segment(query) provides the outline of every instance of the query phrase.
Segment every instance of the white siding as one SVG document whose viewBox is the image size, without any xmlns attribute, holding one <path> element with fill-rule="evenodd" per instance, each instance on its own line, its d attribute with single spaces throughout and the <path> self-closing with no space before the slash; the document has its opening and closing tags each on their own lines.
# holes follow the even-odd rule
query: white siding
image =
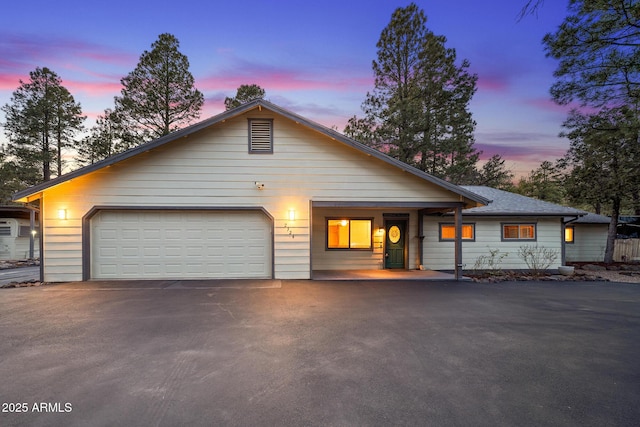
<svg viewBox="0 0 640 427">
<path fill-rule="evenodd" d="M 459 196 L 312 130 L 271 112 L 255 110 L 130 159 L 72 180 L 46 190 L 43 197 L 43 222 L 45 229 L 45 281 L 69 281 L 82 279 L 82 217 L 95 206 L 128 206 L 263 207 L 274 219 L 274 276 L 280 279 L 304 279 L 310 277 L 310 254 L 309 201 L 387 201 L 391 202 L 442 201 L 459 201 Z M 274 154 L 248 154 L 248 118 L 274 118 Z M 67 209 L 68 220 L 56 219 L 57 209 Z M 287 220 L 290 208 L 296 211 L 296 221 Z M 255 182 L 265 183 L 264 190 L 256 188 Z"/>
<path fill-rule="evenodd" d="M 0 221 L 0 226 L 5 227 L 9 227 L 10 231 L 8 236 L 0 236 L 0 259 L 9 260 L 24 260 L 29 258 L 30 252 L 30 236 L 20 236 L 19 233 L 20 227 L 30 227 L 30 221 L 25 219 L 13 218 L 2 218 Z M 39 239 L 37 236 L 34 240 L 34 258 L 39 258 Z"/>
<path fill-rule="evenodd" d="M 602 262 L 604 259 L 604 255 L 606 247 L 608 228 L 608 224 L 578 224 L 574 224 L 574 243 L 570 243 L 566 244 L 566 262 Z"/>
<path fill-rule="evenodd" d="M 528 245 L 542 247 L 557 251 L 558 255 L 556 262 L 549 268 L 557 268 L 561 263 L 562 235 L 560 218 L 507 217 L 499 218 L 469 217 L 464 215 L 462 223 L 475 223 L 475 241 L 462 241 L 462 261 L 465 270 L 471 270 L 479 256 L 489 254 L 489 250 L 499 249 L 501 254 L 507 253 L 500 264 L 503 270 L 519 270 L 528 268 L 526 264 L 518 255 L 518 250 L 521 246 Z M 424 241 L 425 265 L 427 269 L 444 270 L 453 270 L 455 266 L 454 257 L 454 242 L 439 242 L 439 223 L 453 221 L 453 217 L 436 217 L 426 216 L 424 230 L 425 237 Z M 536 241 L 501 241 L 502 223 L 537 223 L 536 229 L 537 237 Z"/>
</svg>

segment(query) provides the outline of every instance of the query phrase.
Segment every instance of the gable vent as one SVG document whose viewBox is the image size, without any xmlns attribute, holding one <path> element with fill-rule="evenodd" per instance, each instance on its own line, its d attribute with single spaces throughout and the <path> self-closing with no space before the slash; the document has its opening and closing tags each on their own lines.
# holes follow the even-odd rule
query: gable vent
<svg viewBox="0 0 640 427">
<path fill-rule="evenodd" d="M 269 119 L 249 119 L 249 153 L 273 153 L 273 120 Z"/>
</svg>

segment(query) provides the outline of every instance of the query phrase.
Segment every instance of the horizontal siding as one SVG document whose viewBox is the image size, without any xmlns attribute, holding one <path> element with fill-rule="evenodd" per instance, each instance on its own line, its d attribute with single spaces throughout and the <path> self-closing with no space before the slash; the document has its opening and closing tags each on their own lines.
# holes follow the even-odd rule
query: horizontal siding
<svg viewBox="0 0 640 427">
<path fill-rule="evenodd" d="M 46 279 L 80 280 L 81 276 L 81 219 L 96 205 L 125 206 L 226 207 L 263 207 L 274 219 L 274 270 L 276 278 L 308 278 L 310 269 L 309 201 L 445 202 L 458 201 L 459 197 L 440 187 L 289 120 L 266 111 L 256 110 L 122 162 L 45 190 L 43 223 L 46 230 L 47 260 L 45 274 Z M 247 134 L 249 118 L 274 118 L 274 154 L 249 154 Z M 381 260 L 381 251 L 355 261 L 353 265 L 377 268 Z M 409 262 L 411 268 L 417 267 L 417 239 L 412 238 Z M 417 236 L 417 217 L 414 213 L 410 227 L 411 236 Z M 57 220 L 56 211 L 67 208 L 68 221 Z M 296 221 L 292 224 L 287 218 L 288 209 L 296 209 Z M 63 266 L 55 261 L 70 257 L 77 259 L 70 265 Z M 334 264 L 330 259 L 324 260 L 320 254 L 319 265 Z M 265 184 L 262 190 L 256 188 L 255 181 Z"/>
<path fill-rule="evenodd" d="M 21 260 L 28 259 L 30 254 L 30 237 L 0 237 L 0 259 L 9 260 Z M 34 258 L 39 258 L 39 239 L 35 237 L 34 246 Z"/>
<path fill-rule="evenodd" d="M 383 268 L 384 253 L 383 248 L 385 236 L 377 233 L 378 228 L 384 226 L 384 213 L 398 213 L 410 215 L 409 228 L 407 232 L 408 246 L 408 269 L 416 269 L 419 263 L 417 230 L 417 212 L 412 210 L 392 209 L 383 210 L 379 209 L 338 209 L 318 208 L 313 211 L 313 225 L 312 262 L 313 270 L 342 270 L 379 269 Z M 328 250 L 326 239 L 326 217 L 344 217 L 373 218 L 373 250 L 369 251 L 345 250 Z"/>
<path fill-rule="evenodd" d="M 604 255 L 606 247 L 608 228 L 608 224 L 574 224 L 574 244 L 566 244 L 566 262 L 602 262 L 604 259 Z"/>
<path fill-rule="evenodd" d="M 561 263 L 561 251 L 562 247 L 561 236 L 561 224 L 559 218 L 516 218 L 510 217 L 490 219 L 478 217 L 463 217 L 463 223 L 475 223 L 476 237 L 475 241 L 462 241 L 462 261 L 465 270 L 471 270 L 479 256 L 489 254 L 491 250 L 499 249 L 501 254 L 507 253 L 500 265 L 503 270 L 519 270 L 528 268 L 526 264 L 518 255 L 519 248 L 526 245 L 542 247 L 557 251 L 558 255 L 557 260 L 550 268 L 557 268 Z M 425 261 L 425 266 L 430 269 L 441 270 L 452 270 L 455 266 L 454 258 L 455 254 L 454 242 L 439 242 L 439 222 L 451 222 L 451 219 L 444 220 L 438 217 L 425 217 L 425 237 L 424 241 Z M 537 241 L 515 241 L 507 242 L 501 240 L 501 223 L 537 223 Z"/>
</svg>

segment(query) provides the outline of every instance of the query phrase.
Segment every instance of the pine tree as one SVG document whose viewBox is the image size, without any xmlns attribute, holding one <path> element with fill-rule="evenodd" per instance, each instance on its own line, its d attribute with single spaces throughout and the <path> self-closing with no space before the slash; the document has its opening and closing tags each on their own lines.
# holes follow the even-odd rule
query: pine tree
<svg viewBox="0 0 640 427">
<path fill-rule="evenodd" d="M 375 84 L 373 92 L 368 93 L 363 105 L 365 119 L 352 118 L 345 129 L 345 133 L 389 154 L 402 161 L 434 175 L 456 183 L 463 182 L 475 173 L 475 167 L 479 154 L 473 146 L 475 125 L 468 105 L 476 89 L 477 76 L 468 73 L 469 63 L 465 60 L 457 66 L 455 50 L 445 47 L 446 38 L 435 34 L 426 28 L 427 17 L 414 3 L 404 8 L 396 9 L 389 24 L 382 32 L 377 45 L 377 60 L 373 61 Z"/>
<path fill-rule="evenodd" d="M 232 98 L 226 97 L 224 102 L 226 111 L 256 99 L 264 99 L 266 92 L 259 85 L 253 84 L 251 85 L 241 85 L 237 90 L 236 96 Z"/>
<path fill-rule="evenodd" d="M 73 144 L 73 138 L 80 129 L 85 117 L 81 116 L 81 105 L 76 103 L 67 89 L 62 86 L 60 77 L 54 72 L 45 67 L 30 72 L 30 79 L 27 83 L 20 80 L 20 87 L 12 94 L 11 103 L 1 107 L 6 116 L 5 131 L 9 139 L 8 154 L 14 158 L 17 166 L 27 171 L 40 170 L 39 175 L 35 174 L 25 177 L 25 182 L 32 185 L 42 181 L 51 180 L 51 163 L 57 164 L 57 175 L 62 174 L 63 163 L 62 150 Z"/>
<path fill-rule="evenodd" d="M 175 36 L 167 33 L 161 35 L 152 45 L 152 50 L 143 52 L 136 68 L 121 80 L 123 87 L 120 96 L 115 98 L 116 111 L 121 118 L 121 122 L 130 124 L 129 133 L 136 136 L 140 141 L 165 135 L 185 125 L 198 118 L 204 101 L 203 94 L 194 87 L 194 78 L 190 72 L 188 58 L 178 51 L 179 43 Z"/>
</svg>

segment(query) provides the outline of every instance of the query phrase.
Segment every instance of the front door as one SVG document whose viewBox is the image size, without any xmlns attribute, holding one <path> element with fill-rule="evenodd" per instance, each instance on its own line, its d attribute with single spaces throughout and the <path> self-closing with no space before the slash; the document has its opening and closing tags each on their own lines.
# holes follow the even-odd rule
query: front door
<svg viewBox="0 0 640 427">
<path fill-rule="evenodd" d="M 407 225 L 407 220 L 394 220 L 385 221 L 386 234 L 385 251 L 385 269 L 405 269 L 405 237 Z"/>
</svg>

